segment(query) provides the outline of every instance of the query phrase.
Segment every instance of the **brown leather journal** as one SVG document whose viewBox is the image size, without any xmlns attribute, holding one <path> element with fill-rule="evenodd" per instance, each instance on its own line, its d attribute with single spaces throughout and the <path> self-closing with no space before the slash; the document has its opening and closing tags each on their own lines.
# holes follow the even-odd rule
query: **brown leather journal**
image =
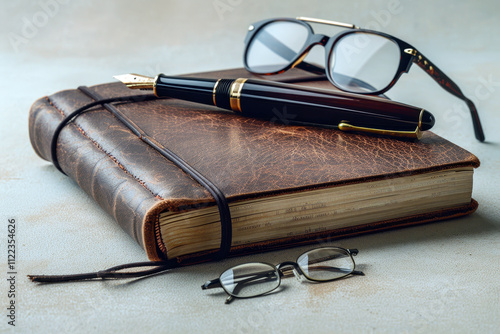
<svg viewBox="0 0 500 334">
<path fill-rule="evenodd" d="M 139 128 L 155 142 L 169 149 L 219 187 L 227 199 L 233 219 L 231 255 L 254 252 L 315 241 L 324 238 L 334 238 L 457 217 L 471 213 L 478 207 L 471 197 L 473 168 L 479 167 L 479 161 L 473 154 L 430 132 L 426 132 L 421 141 L 413 142 L 313 127 L 291 126 L 242 117 L 217 108 L 173 99 L 164 99 L 114 105 L 127 120 Z M 206 189 L 127 128 L 117 117 L 101 106 L 96 106 L 63 128 L 57 143 L 57 157 L 62 170 L 114 217 L 121 227 L 144 248 L 150 261 L 176 258 L 181 264 L 217 252 L 221 229 L 214 198 Z M 81 89 L 66 90 L 37 100 L 31 108 L 29 127 L 30 139 L 35 152 L 45 160 L 51 160 L 50 145 L 54 131 L 63 118 L 78 108 L 99 99 L 137 94 L 119 82 L 89 87 L 90 94 Z M 192 76 L 216 78 L 255 77 L 242 69 L 197 74 Z M 310 76 L 297 84 L 334 89 L 326 80 L 311 80 Z M 297 80 L 305 76 L 299 69 L 286 74 L 267 78 Z M 461 195 L 454 194 L 456 184 L 460 184 Z"/>
</svg>

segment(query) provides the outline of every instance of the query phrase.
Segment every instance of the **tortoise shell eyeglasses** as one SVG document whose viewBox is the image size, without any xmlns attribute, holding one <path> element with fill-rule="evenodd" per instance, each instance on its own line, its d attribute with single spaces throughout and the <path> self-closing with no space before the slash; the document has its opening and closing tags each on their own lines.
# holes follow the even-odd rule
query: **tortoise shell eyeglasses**
<svg viewBox="0 0 500 334">
<path fill-rule="evenodd" d="M 317 74 L 325 75 L 332 84 L 341 90 L 354 93 L 379 95 L 389 90 L 397 81 L 403 73 L 408 72 L 414 62 L 434 79 L 445 90 L 465 102 L 470 110 L 476 138 L 482 142 L 485 138 L 477 110 L 473 102 L 464 95 L 459 87 L 442 71 L 413 46 L 393 36 L 381 32 L 359 28 L 355 25 L 332 21 L 302 17 L 295 18 L 279 18 L 260 21 L 251 25 L 245 40 L 244 63 L 246 69 L 252 73 L 266 75 L 280 74 L 295 67 Z M 325 68 L 302 61 L 315 44 L 325 47 Z M 321 34 L 315 34 L 309 22 L 338 26 L 349 29 L 331 37 Z"/>
</svg>

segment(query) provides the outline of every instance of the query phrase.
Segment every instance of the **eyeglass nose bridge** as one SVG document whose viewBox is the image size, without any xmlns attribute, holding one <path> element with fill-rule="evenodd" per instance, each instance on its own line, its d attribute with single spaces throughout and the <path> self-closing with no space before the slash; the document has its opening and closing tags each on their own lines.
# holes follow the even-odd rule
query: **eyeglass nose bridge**
<svg viewBox="0 0 500 334">
<path fill-rule="evenodd" d="M 284 276 L 283 269 L 284 268 L 288 266 L 292 266 L 295 271 L 299 274 L 303 276 L 305 275 L 297 263 L 292 261 L 285 261 L 287 262 L 283 262 L 277 265 L 276 264 L 276 268 L 282 277 Z"/>
<path fill-rule="evenodd" d="M 325 46 L 328 42 L 330 38 L 329 36 L 322 34 L 314 34 L 310 37 L 308 45 L 311 47 L 315 45 L 320 45 Z"/>
<path fill-rule="evenodd" d="M 306 47 L 302 52 L 300 56 L 291 66 L 291 68 L 293 68 L 302 62 L 307 55 L 314 46 L 319 45 L 325 47 L 328 42 L 330 38 L 326 35 L 322 34 L 315 34 L 311 35 L 307 42 Z"/>
<path fill-rule="evenodd" d="M 315 46 L 318 45 L 325 47 L 328 42 L 330 39 L 330 37 L 326 35 L 322 34 L 311 34 L 307 42 L 306 47 L 303 53 L 306 54 Z"/>
</svg>

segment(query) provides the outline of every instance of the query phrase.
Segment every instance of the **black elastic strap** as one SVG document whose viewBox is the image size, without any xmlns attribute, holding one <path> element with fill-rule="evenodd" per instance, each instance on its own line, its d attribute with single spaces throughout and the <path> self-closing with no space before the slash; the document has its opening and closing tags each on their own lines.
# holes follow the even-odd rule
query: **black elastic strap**
<svg viewBox="0 0 500 334">
<path fill-rule="evenodd" d="M 89 103 L 76 110 L 64 118 L 61 122 L 56 128 L 52 137 L 50 150 L 51 154 L 51 159 L 54 165 L 61 173 L 66 174 L 62 169 L 59 163 L 57 155 L 57 142 L 60 134 L 64 127 L 68 124 L 75 120 L 77 117 L 86 112 L 91 108 L 100 105 L 119 102 L 139 102 L 157 99 L 156 95 L 146 95 L 141 95 L 127 96 L 104 99 Z"/>
<path fill-rule="evenodd" d="M 88 104 L 76 110 L 62 120 L 54 132 L 51 143 L 51 156 L 54 166 L 60 171 L 65 174 L 60 165 L 57 158 L 57 144 L 58 138 L 63 128 L 71 122 L 94 106 L 101 105 L 109 111 L 115 116 L 129 129 L 142 140 L 190 176 L 206 189 L 214 198 L 219 210 L 221 225 L 221 241 L 219 250 L 213 259 L 221 259 L 226 257 L 229 252 L 232 241 L 232 231 L 231 216 L 227 200 L 222 191 L 213 183 L 173 152 L 149 136 L 115 107 L 111 103 L 119 102 L 124 103 L 140 102 L 158 99 L 155 95 L 146 94 L 103 99 L 98 95 L 87 87 L 82 86 L 77 88 L 96 101 Z M 62 282 L 98 278 L 102 279 L 113 278 L 120 278 L 139 277 L 149 275 L 179 266 L 179 262 L 172 260 L 153 262 L 145 262 L 137 264 L 132 263 L 111 268 L 104 271 L 93 273 L 70 275 L 29 275 L 30 279 L 37 282 Z M 114 272 L 117 268 L 122 269 L 148 266 L 146 264 L 158 266 L 152 273 L 152 269 L 134 272 L 132 277 L 130 273 L 117 275 Z M 113 275 L 107 274 L 112 271 Z"/>
<path fill-rule="evenodd" d="M 109 268 L 101 271 L 89 273 L 62 275 L 28 275 L 28 277 L 32 282 L 48 283 L 67 282 L 94 279 L 115 279 L 138 278 L 155 274 L 179 266 L 179 264 L 174 260 L 130 263 Z"/>
<path fill-rule="evenodd" d="M 108 103 L 102 105 L 115 116 L 129 129 L 142 140 L 161 154 L 194 179 L 200 184 L 205 187 L 215 200 L 219 210 L 221 225 L 221 238 L 220 249 L 216 256 L 218 258 L 223 258 L 227 256 L 232 242 L 232 229 L 230 212 L 226 197 L 223 193 L 216 185 L 173 152 L 149 136 L 139 127 L 130 120 L 114 106 Z M 100 96 L 85 86 L 81 86 L 77 88 L 90 97 L 97 101 L 102 100 Z"/>
</svg>

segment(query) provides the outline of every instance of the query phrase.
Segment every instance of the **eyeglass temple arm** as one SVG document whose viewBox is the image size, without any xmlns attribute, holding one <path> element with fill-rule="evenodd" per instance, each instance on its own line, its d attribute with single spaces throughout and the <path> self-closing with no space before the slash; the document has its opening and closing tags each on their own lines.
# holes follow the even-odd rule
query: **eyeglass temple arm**
<svg viewBox="0 0 500 334">
<path fill-rule="evenodd" d="M 255 284 L 261 284 L 264 282 L 269 281 L 273 281 L 276 279 L 273 277 L 276 271 L 265 271 L 267 272 L 262 272 L 254 275 L 254 276 L 241 281 L 234 287 L 233 294 L 237 295 L 244 287 Z M 229 295 L 225 301 L 225 304 L 229 304 L 234 299 L 234 295 Z"/>
<path fill-rule="evenodd" d="M 292 267 L 300 272 L 298 273 L 304 274 L 300 268 L 296 263 L 292 262 L 285 262 L 280 264 L 276 267 L 281 270 L 280 271 L 283 277 L 288 277 L 292 276 L 292 269 L 286 269 L 282 270 L 281 267 L 284 266 L 294 266 Z M 326 270 L 338 272 L 341 271 L 346 271 L 341 268 L 328 266 L 317 266 L 315 267 L 311 267 L 310 270 Z M 312 264 L 322 262 L 340 257 L 343 255 L 339 254 L 335 256 L 331 255 L 313 260 L 309 260 L 309 264 Z M 359 249 L 347 249 L 348 253 L 349 253 L 353 256 L 355 256 L 359 253 Z M 353 270 L 350 274 L 359 275 L 365 275 L 362 271 Z"/>
<path fill-rule="evenodd" d="M 266 271 L 265 273 L 263 272 L 255 275 L 254 277 L 250 277 L 246 279 L 241 281 L 234 287 L 233 294 L 237 295 L 243 288 L 248 286 L 249 285 L 257 284 L 261 284 L 266 281 L 272 281 L 276 278 L 272 277 L 275 273 L 275 271 Z M 225 304 L 229 304 L 233 301 L 235 297 L 233 295 L 229 295 L 225 300 Z M 260 281 L 255 281 L 258 279 Z M 264 281 L 261 279 L 264 278 Z"/>
<path fill-rule="evenodd" d="M 249 278 L 237 283 L 246 283 L 249 281 L 255 280 L 264 277 L 268 276 L 275 273 L 275 271 L 273 271 L 267 270 L 269 271 L 265 271 L 252 274 L 252 276 L 248 277 L 250 275 L 245 275 L 235 276 L 232 278 L 237 279 L 238 279 L 242 277 L 247 277 Z M 216 279 L 207 281 L 201 287 L 203 290 L 217 288 L 222 288 L 221 283 L 219 278 Z"/>
<path fill-rule="evenodd" d="M 269 280 L 275 279 L 269 276 L 276 274 L 274 270 L 271 271 L 267 271 L 259 273 L 253 274 L 253 276 L 249 277 L 237 283 L 235 287 L 233 293 L 237 294 L 244 286 L 251 284 L 258 284 L 262 283 L 262 278 Z M 220 279 L 214 279 L 216 280 L 208 281 L 203 285 L 201 287 L 203 290 L 221 287 Z M 232 302 L 235 296 L 229 295 L 225 301 L 225 304 L 228 304 Z M 240 278 L 245 276 L 237 276 L 234 278 Z"/>
<path fill-rule="evenodd" d="M 221 283 L 219 278 L 212 280 L 210 280 L 204 283 L 201 287 L 203 290 L 217 288 L 222 288 Z"/>
<path fill-rule="evenodd" d="M 413 62 L 415 63 L 428 74 L 444 89 L 453 95 L 459 98 L 465 102 L 470 110 L 475 134 L 475 137 L 481 142 L 485 141 L 485 137 L 481 124 L 477 109 L 472 101 L 466 97 L 456 83 L 455 83 L 427 58 L 416 49 L 409 48 L 404 50 L 405 53 L 410 53 L 413 57 Z"/>
<path fill-rule="evenodd" d="M 237 279 L 242 277 L 246 277 L 246 278 L 236 283 L 239 283 L 235 286 L 235 290 L 239 288 L 240 289 L 247 284 L 255 284 L 262 283 L 261 279 L 273 279 L 271 276 L 275 274 L 275 271 L 270 270 L 252 274 L 251 276 L 246 275 L 236 276 L 232 279 Z M 300 268 L 295 264 L 286 262 L 281 264 L 282 266 L 286 266 L 290 265 L 294 268 L 284 269 L 279 269 L 279 272 L 282 277 L 289 277 L 293 275 L 291 270 L 296 269 L 300 274 L 304 274 Z M 347 271 L 343 268 L 327 266 L 317 266 L 309 268 L 309 270 L 313 271 L 317 270 L 337 272 L 345 272 Z M 202 287 L 203 290 L 221 287 L 221 283 L 219 279 L 216 279 L 211 281 L 207 281 Z M 364 273 L 360 271 L 355 270 L 349 273 L 351 274 L 358 275 L 364 275 Z"/>
<path fill-rule="evenodd" d="M 334 267 L 322 266 L 319 266 L 315 267 L 309 268 L 310 271 L 316 271 L 314 270 L 320 271 L 343 272 L 347 272 L 342 268 Z M 293 274 L 292 269 L 286 269 L 282 271 L 281 271 L 284 278 L 285 276 L 285 278 L 293 276 Z M 364 272 L 356 270 L 351 271 L 353 272 L 349 272 L 349 274 L 364 276 Z"/>
</svg>

